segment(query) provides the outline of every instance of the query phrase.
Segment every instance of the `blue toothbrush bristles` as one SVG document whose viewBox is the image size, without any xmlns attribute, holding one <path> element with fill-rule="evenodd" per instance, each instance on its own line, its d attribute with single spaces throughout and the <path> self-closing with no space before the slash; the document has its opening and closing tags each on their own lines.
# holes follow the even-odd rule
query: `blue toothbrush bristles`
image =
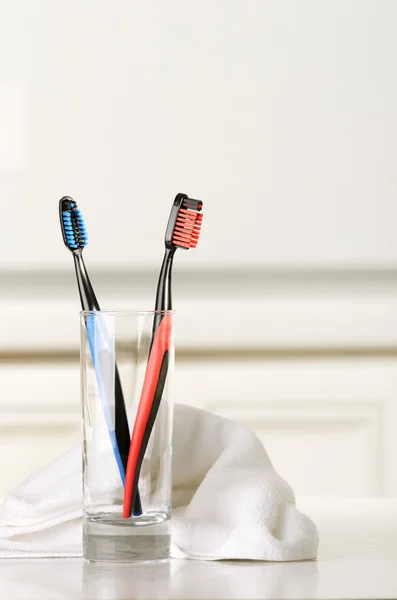
<svg viewBox="0 0 397 600">
<path fill-rule="evenodd" d="M 76 203 L 69 203 L 70 209 L 62 211 L 62 218 L 65 241 L 68 247 L 73 250 L 86 246 L 88 241 L 88 236 L 83 217 L 80 210 L 76 207 Z"/>
</svg>

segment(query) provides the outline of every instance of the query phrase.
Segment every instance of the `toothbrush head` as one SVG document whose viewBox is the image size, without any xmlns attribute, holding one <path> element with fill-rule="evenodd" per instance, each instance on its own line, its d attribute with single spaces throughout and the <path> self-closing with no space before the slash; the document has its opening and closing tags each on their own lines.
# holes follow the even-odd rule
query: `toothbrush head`
<svg viewBox="0 0 397 600">
<path fill-rule="evenodd" d="M 61 229 L 64 242 L 67 248 L 73 252 L 82 249 L 87 245 L 88 239 L 83 217 L 80 210 L 78 209 L 77 204 L 70 196 L 64 196 L 59 202 L 59 209 Z"/>
<path fill-rule="evenodd" d="M 167 248 L 172 249 L 180 248 L 185 249 L 195 248 L 197 245 L 201 228 L 203 215 L 201 212 L 203 204 L 202 201 L 191 199 L 185 194 L 178 194 L 175 199 L 172 207 L 165 235 L 165 244 Z"/>
</svg>

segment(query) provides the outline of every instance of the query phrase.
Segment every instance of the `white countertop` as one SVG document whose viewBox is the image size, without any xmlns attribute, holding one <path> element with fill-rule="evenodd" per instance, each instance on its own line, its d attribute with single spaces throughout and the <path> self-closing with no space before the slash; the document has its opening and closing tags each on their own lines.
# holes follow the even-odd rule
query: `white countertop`
<svg viewBox="0 0 397 600">
<path fill-rule="evenodd" d="M 302 501 L 297 504 L 310 515 L 318 525 L 320 536 L 319 560 L 293 563 L 218 562 L 178 561 L 124 565 L 89 564 L 80 559 L 11 559 L 0 561 L 0 600 L 30 600 L 99 599 L 103 600 L 166 599 L 265 599 L 269 598 L 282 599 L 313 598 L 326 599 L 397 598 L 397 499 L 377 500 Z"/>
</svg>

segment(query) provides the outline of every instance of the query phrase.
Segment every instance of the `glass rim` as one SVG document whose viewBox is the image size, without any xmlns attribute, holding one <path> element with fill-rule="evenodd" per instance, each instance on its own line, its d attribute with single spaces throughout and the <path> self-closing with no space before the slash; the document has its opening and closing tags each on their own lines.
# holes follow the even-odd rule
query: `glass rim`
<svg viewBox="0 0 397 600">
<path fill-rule="evenodd" d="M 89 316 L 97 316 L 101 315 L 108 316 L 112 316 L 112 315 L 116 317 L 121 316 L 127 317 L 128 316 L 133 317 L 152 315 L 171 315 L 175 314 L 175 310 L 171 309 L 162 310 L 126 309 L 102 309 L 100 310 L 83 310 L 79 312 L 80 316 L 84 317 Z"/>
</svg>

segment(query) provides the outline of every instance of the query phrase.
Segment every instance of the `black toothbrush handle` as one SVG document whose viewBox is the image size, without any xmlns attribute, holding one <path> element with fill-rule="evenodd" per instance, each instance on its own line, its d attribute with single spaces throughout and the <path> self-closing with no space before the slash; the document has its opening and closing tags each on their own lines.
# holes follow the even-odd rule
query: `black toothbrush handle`
<svg viewBox="0 0 397 600">
<path fill-rule="evenodd" d="M 163 393 L 168 371 L 169 361 L 169 353 L 167 350 L 163 357 L 160 373 L 152 406 L 147 423 L 138 458 L 133 485 L 131 499 L 132 504 L 134 507 L 139 497 L 138 487 L 141 468 L 148 444 L 154 425 L 157 416 Z"/>
<path fill-rule="evenodd" d="M 152 335 L 149 351 L 149 357 L 151 352 L 155 337 L 164 315 L 164 310 L 172 310 L 172 298 L 171 294 L 172 272 L 173 261 L 175 250 L 166 248 L 160 272 L 156 296 L 155 314 L 153 322 Z M 147 449 L 148 444 L 158 412 L 162 397 L 168 371 L 169 361 L 169 353 L 167 350 L 163 357 L 160 373 L 153 401 L 142 442 L 136 467 L 131 497 L 131 503 L 134 507 L 136 501 L 139 497 L 138 485 L 142 463 Z"/>
<path fill-rule="evenodd" d="M 128 456 L 130 445 L 130 437 L 128 421 L 122 389 L 118 369 L 116 364 L 115 375 L 115 433 L 120 455 L 124 470 L 125 473 L 127 469 Z M 138 490 L 137 491 L 133 504 L 133 511 L 136 516 L 142 514 L 142 508 L 140 496 Z"/>
<path fill-rule="evenodd" d="M 125 473 L 127 468 L 129 448 L 130 448 L 130 436 L 128 420 L 125 405 L 121 382 L 116 362 L 115 367 L 115 380 L 114 384 L 115 404 L 115 435 L 122 464 Z M 96 297 L 86 270 L 84 261 L 82 257 L 82 252 L 79 250 L 73 253 L 81 303 L 84 311 L 100 311 L 99 303 Z M 137 489 L 133 505 L 133 511 L 136 516 L 142 514 L 142 507 L 139 492 Z"/>
</svg>

